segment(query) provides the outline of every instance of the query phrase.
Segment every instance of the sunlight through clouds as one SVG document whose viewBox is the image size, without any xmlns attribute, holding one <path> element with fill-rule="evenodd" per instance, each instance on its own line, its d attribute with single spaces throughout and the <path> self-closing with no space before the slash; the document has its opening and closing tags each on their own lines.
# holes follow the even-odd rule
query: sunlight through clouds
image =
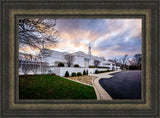
<svg viewBox="0 0 160 118">
<path fill-rule="evenodd" d="M 83 51 L 87 53 L 89 42 L 91 42 L 92 46 L 92 53 L 96 55 L 97 56 L 111 57 L 116 55 L 118 56 L 122 56 L 125 54 L 132 56 L 136 53 L 140 53 L 141 51 L 141 40 L 142 40 L 141 36 L 142 24 L 142 20 L 140 19 L 57 19 L 57 24 L 56 28 L 60 31 L 60 33 L 62 40 L 63 41 L 59 42 L 58 46 L 54 48 L 56 50 L 61 48 L 63 50 L 68 49 L 73 50 L 70 52 L 77 51 Z M 70 43 L 67 42 L 70 41 Z"/>
<path fill-rule="evenodd" d="M 64 52 L 64 51 L 69 52 L 84 51 L 82 52 L 88 53 L 88 46 L 90 42 L 91 44 L 92 49 L 92 53 L 96 56 L 102 56 L 106 58 L 116 56 L 123 56 L 127 53 L 130 57 L 137 53 L 141 53 L 141 45 L 142 35 L 141 37 L 142 31 L 142 20 L 140 19 L 57 19 L 56 22 L 56 28 L 59 32 L 61 40 L 55 45 L 57 46 L 52 46 L 46 47 L 46 48 L 59 51 Z"/>
</svg>

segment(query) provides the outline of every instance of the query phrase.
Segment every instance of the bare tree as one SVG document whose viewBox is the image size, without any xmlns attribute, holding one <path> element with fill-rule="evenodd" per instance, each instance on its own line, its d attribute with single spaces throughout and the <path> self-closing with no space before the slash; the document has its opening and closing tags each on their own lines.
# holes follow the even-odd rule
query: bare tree
<svg viewBox="0 0 160 118">
<path fill-rule="evenodd" d="M 59 39 L 58 32 L 55 28 L 56 24 L 56 20 L 54 19 L 20 19 L 19 22 L 19 47 L 21 48 L 25 48 L 25 46 L 29 46 L 31 48 L 41 49 L 42 40 L 43 41 L 44 41 L 46 46 L 52 45 L 57 43 Z"/>
<path fill-rule="evenodd" d="M 120 66 L 120 62 L 119 59 L 115 58 L 113 59 L 112 59 L 107 60 L 113 63 L 117 66 Z"/>
<path fill-rule="evenodd" d="M 100 63 L 100 61 L 98 60 L 94 60 L 94 66 L 97 68 Z"/>
<path fill-rule="evenodd" d="M 40 63 L 36 60 L 38 59 L 34 59 L 34 61 L 32 67 L 32 71 L 35 75 L 37 73 L 40 66 Z"/>
<path fill-rule="evenodd" d="M 133 66 L 138 67 L 136 68 L 141 69 L 141 54 L 135 54 L 131 61 L 129 59 L 130 64 Z"/>
<path fill-rule="evenodd" d="M 39 51 L 39 52 L 38 56 L 41 61 L 40 63 L 40 70 L 42 70 L 41 67 L 44 67 L 42 66 L 43 58 L 44 58 L 50 55 L 52 53 L 49 50 L 45 49 L 46 48 L 49 46 L 53 46 L 54 43 L 54 45 L 60 40 L 58 32 L 55 27 L 56 25 L 56 20 L 54 19 L 45 19 L 39 18 L 41 19 L 35 19 L 31 18 L 29 19 L 20 19 L 19 22 L 19 49 L 23 49 L 24 50 L 28 48 L 28 47 L 32 49 L 38 49 Z M 45 45 L 45 48 L 44 47 Z"/>
<path fill-rule="evenodd" d="M 128 60 L 128 61 L 130 65 L 134 65 L 134 63 L 135 65 L 134 60 Z"/>
<path fill-rule="evenodd" d="M 25 75 L 28 74 L 28 73 L 31 69 L 32 68 L 30 63 L 29 59 L 23 59 L 22 70 L 22 71 Z"/>
<path fill-rule="evenodd" d="M 128 55 L 126 53 L 122 59 L 122 68 L 123 70 L 125 66 L 126 68 L 126 63 Z"/>
<path fill-rule="evenodd" d="M 22 59 L 19 59 L 19 69 L 22 65 Z"/>
<path fill-rule="evenodd" d="M 112 59 L 107 60 L 111 62 L 114 63 L 115 66 L 119 66 L 119 68 L 122 64 L 120 61 L 120 59 L 115 58 L 113 59 Z M 112 68 L 114 71 L 115 67 L 116 69 L 118 68 L 113 66 Z"/>
<path fill-rule="evenodd" d="M 71 67 L 73 63 L 75 60 L 75 56 L 71 54 L 66 54 L 64 57 L 67 62 L 67 66 L 70 67 Z"/>
<path fill-rule="evenodd" d="M 43 62 L 42 65 L 42 72 L 45 73 L 48 71 L 49 67 L 49 66 L 48 62 Z"/>
<path fill-rule="evenodd" d="M 141 64 L 141 54 L 135 54 L 134 57 L 135 62 L 137 65 Z"/>
<path fill-rule="evenodd" d="M 38 55 L 39 57 L 42 56 L 43 56 L 43 58 L 49 57 L 51 55 L 52 51 L 53 50 L 51 50 L 44 48 L 42 49 L 41 49 Z"/>
</svg>

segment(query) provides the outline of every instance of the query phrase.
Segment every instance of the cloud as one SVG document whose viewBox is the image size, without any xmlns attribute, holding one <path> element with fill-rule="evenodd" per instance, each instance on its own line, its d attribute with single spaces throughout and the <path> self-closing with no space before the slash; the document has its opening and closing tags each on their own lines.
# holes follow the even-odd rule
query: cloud
<svg viewBox="0 0 160 118">
<path fill-rule="evenodd" d="M 110 57 L 116 56 L 118 57 L 126 55 L 124 54 L 133 55 L 141 52 L 141 45 L 142 35 L 141 37 L 142 29 L 142 20 L 140 19 L 57 19 L 56 22 L 56 28 L 59 32 L 61 40 L 59 42 L 56 46 L 51 46 L 47 48 L 60 51 L 66 51 L 70 52 L 81 51 L 88 53 L 88 48 L 89 42 L 91 42 L 92 48 L 92 53 L 96 56 L 103 56 L 107 58 Z"/>
<path fill-rule="evenodd" d="M 104 35 L 100 37 L 95 41 L 94 45 L 96 50 L 102 51 L 106 50 L 110 50 L 110 52 L 112 52 L 114 51 L 114 54 L 111 55 L 115 55 L 117 51 L 120 55 L 120 52 L 125 52 L 129 54 L 133 52 L 135 53 L 140 52 L 141 52 L 141 39 L 142 41 L 141 34 L 141 20 L 139 19 L 134 19 L 120 20 L 116 19 L 116 20 L 111 21 L 108 32 Z M 108 22 L 110 22 L 109 20 Z M 119 20 L 119 24 L 118 22 Z"/>
<path fill-rule="evenodd" d="M 75 51 L 79 50 L 80 51 L 88 52 L 88 45 L 90 41 L 92 45 L 92 53 L 98 56 L 106 56 L 104 57 L 111 56 L 115 56 L 117 55 L 122 56 L 127 53 L 128 54 L 132 55 L 138 52 L 141 52 L 141 43 L 142 37 L 141 39 L 142 27 L 142 23 L 141 19 L 57 19 L 57 24 L 56 28 L 60 31 L 61 38 L 62 40 L 55 49 L 61 50 L 60 49 L 64 50 L 67 49 L 66 51 L 70 50 Z"/>
</svg>

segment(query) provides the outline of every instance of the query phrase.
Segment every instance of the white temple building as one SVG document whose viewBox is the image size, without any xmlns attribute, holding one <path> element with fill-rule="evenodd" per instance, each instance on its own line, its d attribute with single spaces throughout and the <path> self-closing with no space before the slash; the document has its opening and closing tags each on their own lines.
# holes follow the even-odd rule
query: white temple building
<svg viewBox="0 0 160 118">
<path fill-rule="evenodd" d="M 33 74 L 33 71 L 37 69 L 37 73 L 42 73 L 43 67 L 50 67 L 44 72 L 47 73 L 50 71 L 60 76 L 64 76 L 66 71 L 69 71 L 70 75 L 73 72 L 81 72 L 81 73 L 85 70 L 86 70 L 90 73 L 94 73 L 96 69 L 97 70 L 101 71 L 112 70 L 119 70 L 120 68 L 121 67 L 117 67 L 115 64 L 104 59 L 104 57 L 99 57 L 92 55 L 91 51 L 91 47 L 89 44 L 88 50 L 88 54 L 85 53 L 81 51 L 76 52 L 72 53 L 66 52 L 61 52 L 53 50 L 44 49 L 43 51 L 50 51 L 49 56 L 45 56 L 45 57 L 41 55 L 37 56 L 29 54 L 21 53 L 20 51 L 19 56 L 19 74 L 23 74 L 27 71 L 29 71 L 28 74 Z M 70 66 L 72 67 L 67 67 L 67 62 L 64 55 L 70 54 L 74 55 L 74 60 L 72 65 Z M 99 61 L 98 68 L 95 68 L 95 67 L 94 60 Z M 58 67 L 59 62 L 64 64 L 64 67 Z M 79 67 L 74 67 L 74 65 L 77 65 L 78 63 Z M 25 67 L 29 67 L 28 69 Z"/>
<path fill-rule="evenodd" d="M 104 57 L 98 57 L 91 54 L 91 47 L 89 44 L 88 50 L 88 54 L 85 53 L 81 51 L 76 52 L 72 53 L 65 52 L 61 52 L 53 50 L 52 49 L 50 56 L 45 58 L 44 60 L 49 63 L 50 67 L 51 66 L 57 67 L 58 65 L 58 63 L 64 63 L 65 67 L 66 65 L 67 67 L 65 57 L 66 54 L 70 54 L 74 55 L 75 60 L 74 61 L 72 66 L 75 66 L 73 65 L 77 64 L 81 67 L 86 67 L 88 68 L 90 66 L 94 66 L 94 60 L 98 60 L 100 62 L 98 66 L 101 67 L 110 67 L 111 70 L 115 65 L 115 64 L 104 59 Z"/>
</svg>

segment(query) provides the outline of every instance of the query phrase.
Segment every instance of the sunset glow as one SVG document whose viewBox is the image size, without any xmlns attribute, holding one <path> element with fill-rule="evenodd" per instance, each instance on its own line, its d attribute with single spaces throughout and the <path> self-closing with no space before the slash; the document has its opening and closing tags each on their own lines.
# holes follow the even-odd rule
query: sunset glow
<svg viewBox="0 0 160 118">
<path fill-rule="evenodd" d="M 88 53 L 88 46 L 90 42 L 91 44 L 92 50 L 92 54 L 96 56 L 102 56 L 106 58 L 118 57 L 123 56 L 127 53 L 130 57 L 137 53 L 141 53 L 141 46 L 142 34 L 141 36 L 142 30 L 142 20 L 140 19 L 57 19 L 56 22 L 56 28 L 59 32 L 61 40 L 55 45 L 48 47 L 44 47 L 46 48 L 63 52 L 72 52 L 81 51 L 87 53 Z M 32 50 L 28 49 L 28 52 L 35 52 Z M 52 33 L 52 31 L 49 32 Z"/>
</svg>

